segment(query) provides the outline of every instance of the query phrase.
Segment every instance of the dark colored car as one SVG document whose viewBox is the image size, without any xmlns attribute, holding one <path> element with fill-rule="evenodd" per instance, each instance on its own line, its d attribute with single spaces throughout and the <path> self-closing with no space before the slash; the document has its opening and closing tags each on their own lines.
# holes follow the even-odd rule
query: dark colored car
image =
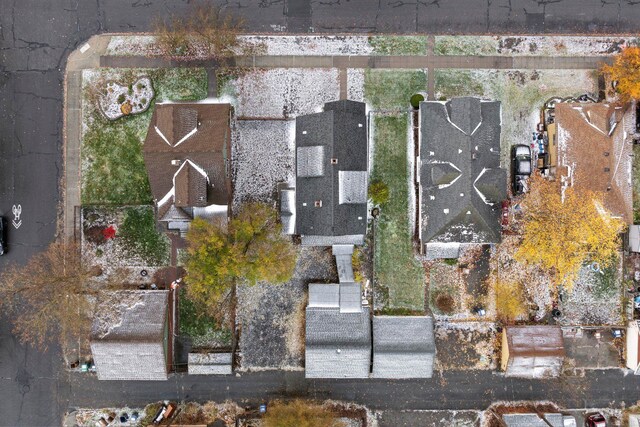
<svg viewBox="0 0 640 427">
<path fill-rule="evenodd" d="M 525 193 L 527 188 L 527 181 L 532 172 L 532 163 L 531 150 L 529 146 L 521 144 L 519 144 L 512 147 L 512 172 L 513 190 L 515 195 L 519 195 Z"/>
<path fill-rule="evenodd" d="M 606 427 L 606 421 L 603 415 L 599 413 L 594 413 L 596 414 L 591 414 L 586 417 L 585 426 L 588 427 Z"/>
<path fill-rule="evenodd" d="M 0 216 L 0 256 L 4 255 L 7 249 L 6 229 L 7 229 L 6 225 L 6 221 L 4 217 Z"/>
</svg>

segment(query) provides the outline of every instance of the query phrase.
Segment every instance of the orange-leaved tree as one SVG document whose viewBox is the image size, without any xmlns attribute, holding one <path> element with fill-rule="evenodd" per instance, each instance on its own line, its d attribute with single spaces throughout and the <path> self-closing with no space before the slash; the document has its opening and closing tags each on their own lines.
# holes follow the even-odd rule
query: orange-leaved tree
<svg viewBox="0 0 640 427">
<path fill-rule="evenodd" d="M 620 95 L 622 101 L 627 101 L 631 99 L 640 99 L 640 47 L 626 47 L 615 58 L 613 64 L 610 65 L 606 64 L 602 66 L 601 70 L 606 77 L 611 81 L 616 81 L 617 85 L 616 89 Z"/>
<path fill-rule="evenodd" d="M 187 246 L 186 279 L 188 285 L 187 292 L 194 300 L 210 304 L 215 303 L 231 289 L 238 280 L 246 280 L 250 285 L 260 281 L 279 283 L 288 281 L 292 276 L 296 261 L 296 251 L 289 237 L 281 235 L 281 225 L 276 222 L 276 213 L 274 208 L 264 203 L 248 203 L 242 207 L 238 214 L 227 223 L 194 219 L 187 234 Z"/>
<path fill-rule="evenodd" d="M 522 202 L 524 214 L 522 242 L 515 255 L 516 260 L 534 264 L 550 271 L 553 275 L 555 285 L 571 289 L 582 265 L 586 262 L 597 262 L 604 268 L 609 265 L 620 247 L 620 234 L 625 224 L 619 219 L 614 217 L 603 207 L 602 198 L 600 194 L 569 187 L 562 191 L 557 183 L 546 180 L 538 175 L 533 175 L 529 191 Z"/>
</svg>

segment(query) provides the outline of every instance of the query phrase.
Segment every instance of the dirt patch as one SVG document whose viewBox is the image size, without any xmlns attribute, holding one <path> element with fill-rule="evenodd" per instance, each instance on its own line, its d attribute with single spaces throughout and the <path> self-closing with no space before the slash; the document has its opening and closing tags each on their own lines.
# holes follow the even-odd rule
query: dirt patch
<svg viewBox="0 0 640 427">
<path fill-rule="evenodd" d="M 445 322 L 437 321 L 435 330 L 437 343 L 437 358 L 436 365 L 438 370 L 461 370 L 496 369 L 499 355 L 499 336 L 495 324 L 486 322 Z"/>
</svg>

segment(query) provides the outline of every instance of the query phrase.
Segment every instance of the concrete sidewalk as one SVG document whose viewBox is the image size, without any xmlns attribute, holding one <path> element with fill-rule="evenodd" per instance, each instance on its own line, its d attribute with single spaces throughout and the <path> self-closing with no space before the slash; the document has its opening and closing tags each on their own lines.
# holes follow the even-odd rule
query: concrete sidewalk
<svg viewBox="0 0 640 427">
<path fill-rule="evenodd" d="M 251 56 L 230 58 L 222 61 L 214 60 L 199 60 L 181 61 L 141 56 L 110 56 L 105 54 L 112 36 L 108 34 L 95 36 L 69 56 L 65 76 L 64 109 L 64 192 L 63 232 L 65 237 L 74 237 L 76 232 L 75 209 L 81 205 L 81 136 L 82 116 L 81 112 L 82 94 L 82 70 L 102 67 L 123 68 L 203 67 L 208 69 L 209 76 L 215 76 L 213 69 L 220 67 L 282 68 L 339 68 L 341 75 L 341 97 L 346 97 L 346 68 L 405 69 L 428 69 L 428 76 L 434 76 L 433 70 L 444 68 L 479 69 L 595 69 L 612 58 L 603 56 L 581 57 L 548 57 L 542 56 L 520 57 L 490 56 L 451 56 L 435 55 L 432 49 L 427 49 L 426 55 L 387 56 Z M 428 90 L 431 95 L 434 77 L 430 77 Z"/>
</svg>

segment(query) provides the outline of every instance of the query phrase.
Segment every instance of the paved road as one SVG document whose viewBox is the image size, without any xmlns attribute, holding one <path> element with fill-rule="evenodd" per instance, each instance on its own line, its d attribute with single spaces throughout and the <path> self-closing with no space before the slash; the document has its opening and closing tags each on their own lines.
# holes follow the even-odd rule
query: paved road
<svg viewBox="0 0 640 427">
<path fill-rule="evenodd" d="M 0 213 L 15 219 L 11 207 L 21 205 L 20 227 L 9 230 L 10 252 L 0 260 L 0 272 L 11 261 L 21 263 L 48 244 L 55 235 L 61 171 L 62 95 L 62 71 L 67 55 L 83 41 L 98 32 L 131 32 L 148 30 L 153 17 L 183 12 L 188 6 L 189 0 L 98 0 L 94 2 L 73 0 L 0 0 Z M 640 4 L 635 0 L 337 0 L 320 1 L 300 0 L 235 0 L 224 4 L 237 9 L 247 20 L 248 28 L 257 31 L 321 32 L 326 31 L 360 32 L 501 33 L 573 33 L 634 32 L 640 28 Z M 40 354 L 19 345 L 11 335 L 8 319 L 0 319 L 0 425 L 56 425 L 76 382 L 69 383 L 62 372 L 59 351 L 54 348 Z M 389 393 L 380 387 L 363 387 L 340 384 L 335 387 L 346 399 L 368 389 L 384 398 Z M 99 396 L 94 392 L 101 388 L 88 381 L 86 396 Z M 259 377 L 254 384 L 242 383 L 248 389 L 262 390 Z M 154 387 L 138 387 L 140 396 Z M 195 384 L 196 389 L 209 386 Z"/>
<path fill-rule="evenodd" d="M 490 371 L 451 371 L 427 380 L 305 380 L 303 372 L 288 372 L 272 371 L 244 374 L 239 377 L 203 377 L 183 375 L 172 376 L 167 382 L 158 383 L 142 382 L 99 382 L 92 376 L 75 374 L 70 377 L 71 391 L 69 403 L 71 407 L 100 407 L 128 405 L 133 406 L 146 404 L 150 401 L 166 399 L 203 401 L 210 400 L 220 401 L 225 399 L 257 401 L 282 396 L 307 396 L 323 399 L 327 398 L 357 402 L 376 409 L 412 410 L 417 409 L 484 409 L 492 402 L 500 400 L 551 400 L 566 408 L 619 407 L 624 401 L 627 405 L 634 404 L 640 397 L 640 380 L 617 369 L 585 371 L 585 376 L 566 377 L 552 380 L 536 381 L 508 378 Z"/>
</svg>

